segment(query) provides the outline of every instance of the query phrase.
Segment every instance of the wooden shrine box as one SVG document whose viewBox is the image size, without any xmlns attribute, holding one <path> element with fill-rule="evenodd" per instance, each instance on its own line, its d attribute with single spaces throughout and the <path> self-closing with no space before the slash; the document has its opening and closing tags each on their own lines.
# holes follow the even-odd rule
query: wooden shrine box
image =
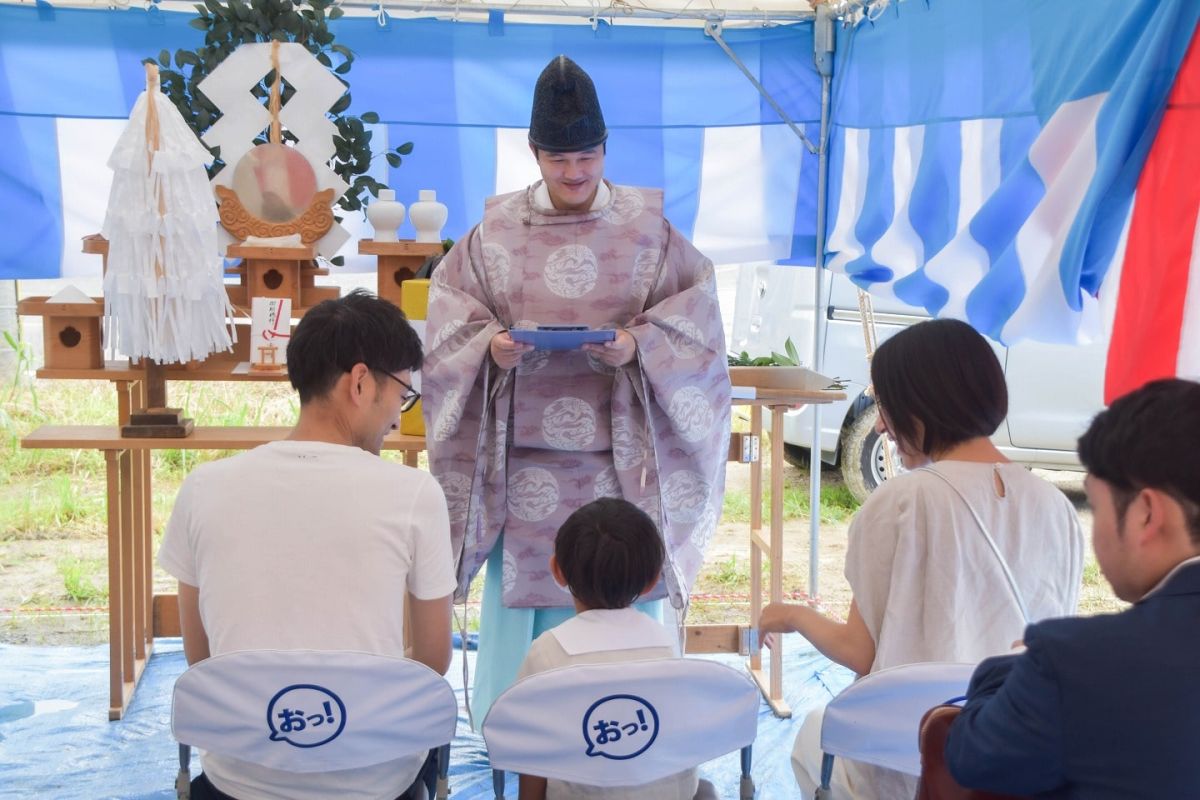
<svg viewBox="0 0 1200 800">
<path fill-rule="evenodd" d="M 300 318 L 305 310 L 327 299 L 337 299 L 340 295 L 340 288 L 315 286 L 315 277 L 329 274 L 327 269 L 315 266 L 315 248 L 311 246 L 293 247 L 264 247 L 235 244 L 228 246 L 227 257 L 244 259 L 242 265 L 227 271 L 241 276 L 240 285 L 227 287 L 231 303 L 248 316 L 252 297 L 275 297 L 292 299 L 292 315 Z"/>
<path fill-rule="evenodd" d="M 47 297 L 33 297 L 20 301 L 18 307 L 18 314 L 43 317 L 43 338 L 46 369 L 99 369 L 104 367 L 101 330 L 101 319 L 104 313 L 104 301 L 73 303 L 49 303 Z"/>
<path fill-rule="evenodd" d="M 241 258 L 244 263 L 234 270 L 241 275 L 241 290 L 236 297 L 231 291 L 231 301 L 235 306 L 249 307 L 251 298 L 258 296 L 290 299 L 295 309 L 301 306 L 302 269 L 311 263 L 316 254 L 313 247 L 264 247 L 235 244 L 228 247 L 227 254 L 229 258 Z"/>
<path fill-rule="evenodd" d="M 417 271 L 428 258 L 443 254 L 443 246 L 440 242 L 428 243 L 420 243 L 410 240 L 403 240 L 395 242 L 382 242 L 371 240 L 360 240 L 358 250 L 360 254 L 377 256 L 377 295 L 399 306 L 401 305 L 401 286 L 404 281 L 414 277 Z"/>
</svg>

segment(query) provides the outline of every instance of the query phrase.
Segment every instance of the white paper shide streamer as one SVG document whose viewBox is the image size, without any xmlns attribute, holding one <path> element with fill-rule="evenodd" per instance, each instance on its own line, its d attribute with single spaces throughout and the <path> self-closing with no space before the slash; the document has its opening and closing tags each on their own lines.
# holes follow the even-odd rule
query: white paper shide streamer
<svg viewBox="0 0 1200 800">
<path fill-rule="evenodd" d="M 218 248 L 218 214 L 204 165 L 212 159 L 171 102 L 158 89 L 155 74 L 135 104 L 129 122 L 107 164 L 115 172 L 102 231 L 110 244 L 104 283 L 105 311 L 105 340 L 109 349 L 132 358 L 147 358 L 160 363 L 200 360 L 215 352 L 229 350 L 235 337 L 229 318 L 233 312 L 223 282 L 223 267 Z"/>
</svg>

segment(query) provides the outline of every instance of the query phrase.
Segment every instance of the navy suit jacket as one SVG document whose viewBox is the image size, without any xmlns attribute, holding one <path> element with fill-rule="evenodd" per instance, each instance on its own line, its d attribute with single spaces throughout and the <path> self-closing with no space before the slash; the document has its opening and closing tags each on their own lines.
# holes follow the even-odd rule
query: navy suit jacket
<svg viewBox="0 0 1200 800">
<path fill-rule="evenodd" d="M 1200 798 L 1200 562 L 1183 566 L 1157 591 L 1120 614 L 1050 620 L 1027 627 L 1024 653 L 987 659 L 975 670 L 964 709 L 950 730 L 945 753 L 951 774 L 964 786 L 1002 793 L 1058 798 Z"/>
</svg>

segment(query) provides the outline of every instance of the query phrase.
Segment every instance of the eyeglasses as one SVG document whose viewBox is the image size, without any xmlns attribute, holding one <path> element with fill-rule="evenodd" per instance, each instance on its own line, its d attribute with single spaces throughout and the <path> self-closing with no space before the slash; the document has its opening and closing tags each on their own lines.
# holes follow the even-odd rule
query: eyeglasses
<svg viewBox="0 0 1200 800">
<path fill-rule="evenodd" d="M 382 372 L 387 376 L 398 383 L 407 390 L 407 394 L 404 395 L 400 411 L 403 413 L 408 411 L 414 407 L 421 397 L 421 393 L 417 391 L 409 384 L 388 372 Z"/>
</svg>

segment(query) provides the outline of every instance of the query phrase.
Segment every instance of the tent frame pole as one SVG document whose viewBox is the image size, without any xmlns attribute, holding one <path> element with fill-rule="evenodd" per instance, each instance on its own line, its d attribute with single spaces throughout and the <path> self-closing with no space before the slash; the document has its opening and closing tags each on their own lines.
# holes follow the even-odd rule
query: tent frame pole
<svg viewBox="0 0 1200 800">
<path fill-rule="evenodd" d="M 519 2 L 473 2 L 466 0 L 435 2 L 420 0 L 343 0 L 339 5 L 345 9 L 368 10 L 377 15 L 381 7 L 385 13 L 400 12 L 434 16 L 452 16 L 457 19 L 465 15 L 498 12 L 508 15 L 551 16 L 584 18 L 590 21 L 606 20 L 611 23 L 617 20 L 648 19 L 668 21 L 680 20 L 695 21 L 709 20 L 715 17 L 727 21 L 735 21 L 768 25 L 793 23 L 813 20 L 815 15 L 811 10 L 705 9 L 658 9 L 641 7 L 621 2 L 611 2 L 605 5 L 595 2 L 590 6 L 548 5 Z"/>
<path fill-rule="evenodd" d="M 723 26 L 720 19 L 710 19 L 705 23 L 704 30 L 705 35 L 713 39 L 733 62 L 783 121 L 812 154 L 818 154 L 818 149 L 755 76 L 722 37 Z"/>
<path fill-rule="evenodd" d="M 825 258 L 825 235 L 828 198 L 827 176 L 829 151 L 830 101 L 835 43 L 835 15 L 826 3 L 818 6 L 814 30 L 814 61 L 822 82 L 818 158 L 818 178 L 816 210 L 816 244 L 814 276 L 814 297 L 813 370 L 819 373 L 823 367 L 825 320 L 823 309 Z M 820 500 L 822 463 L 821 432 L 821 404 L 813 404 L 810 456 L 810 516 L 809 597 L 819 598 Z"/>
</svg>

